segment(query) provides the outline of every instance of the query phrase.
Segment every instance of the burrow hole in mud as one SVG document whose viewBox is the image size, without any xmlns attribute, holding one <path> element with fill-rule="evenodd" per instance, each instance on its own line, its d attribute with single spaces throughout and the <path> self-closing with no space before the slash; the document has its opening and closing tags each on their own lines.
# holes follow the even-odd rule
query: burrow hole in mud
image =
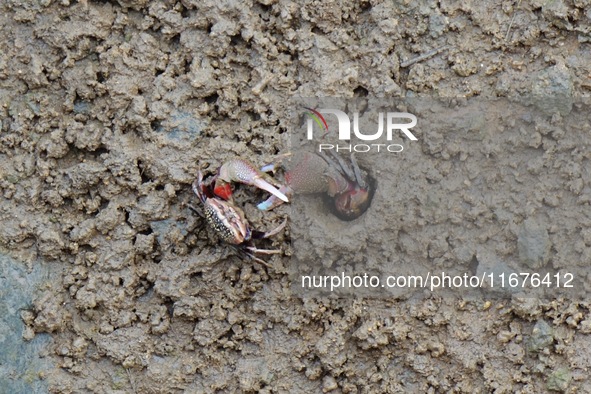
<svg viewBox="0 0 591 394">
<path fill-rule="evenodd" d="M 197 271 L 192 273 L 189 275 L 189 281 L 191 286 L 194 287 L 198 288 L 203 281 L 203 272 L 201 271 Z"/>
<path fill-rule="evenodd" d="M 261 118 L 260 114 L 257 112 L 249 110 L 245 110 L 246 114 L 250 117 L 251 121 L 255 122 L 260 120 Z"/>
<path fill-rule="evenodd" d="M 370 1 L 364 1 L 360 3 L 360 9 L 362 13 L 369 12 L 370 12 L 372 7 Z"/>
<path fill-rule="evenodd" d="M 93 151 L 87 151 L 87 152 L 89 155 L 98 159 L 103 154 L 109 153 L 110 151 L 103 145 L 101 145 Z"/>
<path fill-rule="evenodd" d="M 182 17 L 185 18 L 189 18 L 191 16 L 191 12 L 190 12 L 189 8 L 186 7 L 181 5 L 180 8 L 180 12 Z"/>
<path fill-rule="evenodd" d="M 159 120 L 155 120 L 150 123 L 150 126 L 153 131 L 157 132 L 161 131 L 161 122 Z"/>
<path fill-rule="evenodd" d="M 157 184 L 158 183 L 154 178 L 151 170 L 149 166 L 140 159 L 137 160 L 137 165 L 139 172 L 141 178 L 142 184 L 149 183 Z"/>
<path fill-rule="evenodd" d="M 355 97 L 367 97 L 369 92 L 368 91 L 367 89 L 362 86 L 359 86 L 353 90 L 354 96 Z"/>
<path fill-rule="evenodd" d="M 180 39 L 181 35 L 180 34 L 176 34 L 169 38 L 169 40 L 171 45 L 172 46 L 176 48 L 180 47 Z"/>
<path fill-rule="evenodd" d="M 237 35 L 231 36 L 231 39 L 230 44 L 233 46 L 243 46 L 247 48 L 249 48 L 251 45 L 244 40 L 240 34 L 235 34 Z"/>
<path fill-rule="evenodd" d="M 260 3 L 256 6 L 259 8 L 259 16 L 264 17 L 264 16 L 269 14 L 272 10 L 273 5 L 269 5 L 261 4 Z"/>
<path fill-rule="evenodd" d="M 216 103 L 219 97 L 217 93 L 214 93 L 208 96 L 204 97 L 204 99 L 208 104 L 212 104 Z"/>
<path fill-rule="evenodd" d="M 366 181 L 369 187 L 368 190 L 368 196 L 366 201 L 356 214 L 347 214 L 342 212 L 341 210 L 337 209 L 336 199 L 325 194 L 323 196 L 325 206 L 330 212 L 341 220 L 346 221 L 352 221 L 362 216 L 371 206 L 372 201 L 376 190 L 378 186 L 377 180 L 371 176 L 367 170 L 360 166 L 360 169 L 364 172 L 368 173 L 367 179 Z"/>
</svg>

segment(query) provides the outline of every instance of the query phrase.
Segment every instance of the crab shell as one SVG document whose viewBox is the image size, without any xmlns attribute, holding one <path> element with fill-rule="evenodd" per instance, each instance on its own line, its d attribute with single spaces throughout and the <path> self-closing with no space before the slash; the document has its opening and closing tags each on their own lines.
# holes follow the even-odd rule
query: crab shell
<svg viewBox="0 0 591 394">
<path fill-rule="evenodd" d="M 245 218 L 243 211 L 229 202 L 214 198 L 207 198 L 204 202 L 204 215 L 208 224 L 224 242 L 235 245 L 241 244 L 251 239 L 251 230 Z"/>
<path fill-rule="evenodd" d="M 224 242 L 235 245 L 239 245 L 251 239 L 251 230 L 242 210 L 234 205 L 230 201 L 226 201 L 218 198 L 209 190 L 210 184 L 203 184 L 203 174 L 199 170 L 197 178 L 192 186 L 194 192 L 199 198 L 203 205 L 203 210 L 206 222 Z"/>
</svg>

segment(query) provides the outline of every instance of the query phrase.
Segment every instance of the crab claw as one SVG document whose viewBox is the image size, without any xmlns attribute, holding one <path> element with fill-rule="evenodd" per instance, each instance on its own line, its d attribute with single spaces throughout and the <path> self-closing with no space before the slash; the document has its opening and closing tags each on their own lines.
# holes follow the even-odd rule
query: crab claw
<svg viewBox="0 0 591 394">
<path fill-rule="evenodd" d="M 238 182 L 257 187 L 270 193 L 285 202 L 289 202 L 287 196 L 270 183 L 278 184 L 270 176 L 259 170 L 251 163 L 244 159 L 235 159 L 225 163 L 220 167 L 214 188 L 214 193 L 222 198 L 228 199 L 231 195 L 231 182 Z"/>
<path fill-rule="evenodd" d="M 259 210 L 266 211 L 270 210 L 282 204 L 284 202 L 274 195 L 271 195 L 268 199 L 258 204 L 257 207 Z M 283 186 L 278 190 L 287 196 L 291 198 L 294 193 L 290 186 Z"/>
</svg>

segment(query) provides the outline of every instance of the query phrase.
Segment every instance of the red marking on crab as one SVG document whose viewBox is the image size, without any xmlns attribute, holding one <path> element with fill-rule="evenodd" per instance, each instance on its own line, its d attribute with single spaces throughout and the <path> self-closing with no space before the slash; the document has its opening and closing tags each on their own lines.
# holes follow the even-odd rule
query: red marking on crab
<svg viewBox="0 0 591 394">
<path fill-rule="evenodd" d="M 232 196 L 232 189 L 230 184 L 226 183 L 223 184 L 215 185 L 213 191 L 214 194 L 219 197 L 225 200 L 230 200 Z"/>
</svg>

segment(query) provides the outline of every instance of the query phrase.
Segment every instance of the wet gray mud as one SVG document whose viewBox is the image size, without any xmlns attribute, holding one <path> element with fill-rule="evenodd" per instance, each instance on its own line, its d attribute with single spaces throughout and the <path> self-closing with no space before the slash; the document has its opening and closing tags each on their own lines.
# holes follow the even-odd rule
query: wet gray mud
<svg viewBox="0 0 591 394">
<path fill-rule="evenodd" d="M 499 169 L 478 166 L 474 158 L 500 155 L 494 130 L 468 129 L 471 143 L 463 146 L 458 134 L 447 142 L 447 129 L 423 130 L 417 150 L 430 168 L 409 181 L 392 168 L 381 182 L 377 163 L 359 160 L 371 168 L 378 184 L 389 180 L 417 198 L 394 197 L 398 208 L 407 203 L 394 232 L 363 234 L 363 242 L 374 246 L 396 244 L 401 252 L 424 261 L 470 263 L 475 255 L 486 263 L 498 256 L 563 267 L 555 255 L 577 262 L 580 274 L 589 264 L 591 240 L 589 201 L 589 123 L 567 132 L 587 135 L 583 142 L 550 126 L 587 106 L 573 99 L 590 95 L 590 4 L 586 0 L 513 2 L 307 1 L 272 0 L 250 1 L 5 1 L 0 4 L 0 204 L 2 260 L 2 344 L 1 378 L 13 392 L 90 393 L 336 392 L 351 393 L 418 392 L 492 393 L 590 392 L 591 302 L 566 297 L 442 297 L 432 294 L 417 300 L 381 297 L 337 297 L 294 294 L 288 268 L 293 253 L 289 229 L 258 246 L 282 249 L 282 254 L 265 257 L 272 269 L 245 259 L 219 241 L 190 206 L 200 207 L 190 188 L 199 167 L 209 174 L 228 159 L 241 156 L 261 166 L 289 149 L 291 97 L 448 97 L 451 109 L 475 98 L 536 96 L 542 108 L 546 97 L 560 98 L 548 125 L 528 122 L 504 133 L 503 146 L 516 160 Z M 235 194 L 252 226 L 263 231 L 277 226 L 290 212 L 288 205 L 263 214 L 254 205 L 267 196 L 244 185 Z M 520 198 L 490 201 L 478 190 L 518 191 Z M 379 188 L 367 215 L 385 212 L 385 189 Z M 459 199 L 461 205 L 447 206 L 444 195 L 428 193 L 430 183 Z M 547 213 L 565 204 L 573 210 L 560 219 Z M 544 172 L 549 172 L 547 194 L 535 193 Z M 481 231 L 481 224 L 492 224 L 495 234 Z M 452 168 L 464 171 L 449 179 Z"/>
<path fill-rule="evenodd" d="M 13 260 L 5 255 L 0 255 L 0 347 L 2 351 L 0 355 L 0 381 L 3 392 L 10 393 L 47 392 L 47 383 L 43 380 L 44 371 L 48 371 L 52 366 L 47 346 L 50 342 L 50 336 L 46 334 L 35 334 L 31 328 L 23 325 L 23 319 L 28 320 L 31 316 L 30 310 L 33 298 L 39 295 L 39 291 L 34 291 L 35 287 L 41 289 L 50 281 L 54 280 L 55 276 L 50 275 L 50 267 L 37 261 L 30 271 L 18 261 Z"/>
</svg>

